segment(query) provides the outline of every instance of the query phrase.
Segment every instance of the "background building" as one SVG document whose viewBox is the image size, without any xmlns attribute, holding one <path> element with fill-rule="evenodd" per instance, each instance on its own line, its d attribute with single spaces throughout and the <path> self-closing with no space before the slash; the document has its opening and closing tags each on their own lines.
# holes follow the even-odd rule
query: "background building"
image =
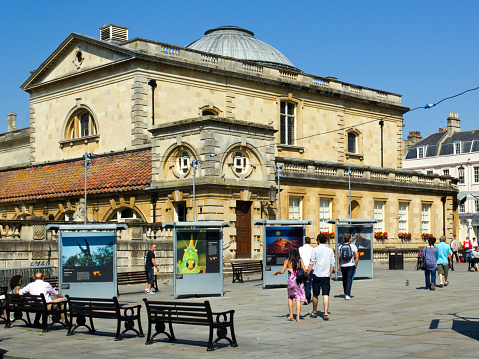
<svg viewBox="0 0 479 359">
<path fill-rule="evenodd" d="M 424 174 L 402 170 L 402 116 L 408 109 L 402 105 L 400 95 L 305 73 L 298 69 L 280 52 L 255 38 L 251 31 L 229 26 L 208 30 L 202 38 L 184 47 L 139 38 L 128 39 L 128 28 L 107 24 L 100 29 L 100 39 L 73 33 L 36 69 L 21 87 L 30 94 L 29 155 L 25 160 L 25 147 L 15 149 L 13 140 L 0 147 L 0 157 L 6 164 L 0 172 L 0 204 L 2 240 L 29 238 L 29 232 L 42 239 L 41 225 L 35 223 L 30 230 L 21 220 L 48 218 L 58 221 L 74 220 L 80 208 L 84 182 L 84 153 L 93 153 L 88 170 L 88 198 L 86 210 L 88 221 L 128 221 L 133 229 L 122 235 L 124 253 L 119 262 L 122 267 L 142 266 L 142 252 L 151 240 L 168 240 L 169 234 L 158 229 L 158 222 L 212 220 L 232 222 L 232 227 L 224 229 L 224 254 L 226 261 L 241 258 L 258 258 L 262 256 L 262 230 L 251 225 L 255 219 L 278 219 L 280 210 L 282 219 L 307 219 L 313 222 L 306 234 L 314 238 L 319 231 L 333 230 L 326 220 L 349 217 L 348 176 L 352 182 L 352 218 L 377 218 L 375 230 L 389 232 L 389 240 L 379 239 L 376 245 L 378 256 L 392 246 L 416 250 L 422 243 L 421 232 L 450 235 L 455 229 L 455 204 L 457 188 L 452 177 Z M 281 168 L 281 205 L 270 203 L 268 193 L 279 177 L 277 168 Z M 4 257 L 20 265 L 33 257 L 25 246 L 25 259 L 16 259 L 15 252 Z M 165 245 L 164 255 L 165 271 L 172 265 L 171 248 Z M 411 241 L 400 241 L 398 232 L 412 232 Z M 192 195 L 193 180 L 196 185 L 196 209 Z"/>
<path fill-rule="evenodd" d="M 417 141 L 408 150 L 403 164 L 405 168 L 416 170 L 424 173 L 456 177 L 458 181 L 459 192 L 458 197 L 460 226 L 459 227 L 459 238 L 462 242 L 466 236 L 477 238 L 479 222 L 479 130 L 461 131 L 458 114 L 450 113 L 447 119 L 447 128 L 439 128 L 439 131 Z"/>
</svg>

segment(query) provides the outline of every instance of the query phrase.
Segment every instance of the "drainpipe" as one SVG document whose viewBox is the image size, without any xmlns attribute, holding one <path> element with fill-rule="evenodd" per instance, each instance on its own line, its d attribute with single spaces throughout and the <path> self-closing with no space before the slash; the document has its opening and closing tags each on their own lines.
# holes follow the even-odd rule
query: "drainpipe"
<svg viewBox="0 0 479 359">
<path fill-rule="evenodd" d="M 156 80 L 152 79 L 148 82 L 148 85 L 150 85 L 152 89 L 152 126 L 154 126 L 155 119 L 154 112 L 155 107 L 155 103 L 154 98 L 155 100 L 154 93 L 155 95 L 155 90 L 157 86 Z"/>
</svg>

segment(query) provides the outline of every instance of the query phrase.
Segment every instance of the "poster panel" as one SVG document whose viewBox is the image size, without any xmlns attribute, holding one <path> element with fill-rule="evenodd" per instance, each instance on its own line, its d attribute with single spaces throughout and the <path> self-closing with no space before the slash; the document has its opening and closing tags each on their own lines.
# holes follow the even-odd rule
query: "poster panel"
<svg viewBox="0 0 479 359">
<path fill-rule="evenodd" d="M 303 244 L 304 227 L 276 227 L 266 227 L 266 236 L 265 240 L 266 244 L 266 266 L 274 265 L 278 265 L 282 266 L 288 255 L 292 246 L 300 248 Z"/>
<path fill-rule="evenodd" d="M 336 253 L 338 253 L 338 249 L 340 245 L 344 244 L 344 237 L 346 234 L 350 234 L 352 238 L 352 243 L 355 244 L 358 249 L 359 257 L 359 261 L 355 276 L 357 277 L 361 276 L 368 277 L 372 277 L 373 265 L 373 224 L 336 224 Z M 336 277 L 341 277 L 341 271 L 339 271 Z"/>
<path fill-rule="evenodd" d="M 175 259 L 174 276 L 174 296 L 183 295 L 210 294 L 218 294 L 223 295 L 222 245 L 222 230 L 213 228 L 176 228 L 174 239 L 174 255 Z"/>
<path fill-rule="evenodd" d="M 264 236 L 265 240 L 264 261 L 263 288 L 270 286 L 287 285 L 287 271 L 276 276 L 270 276 L 273 272 L 281 270 L 285 261 L 289 254 L 290 249 L 294 246 L 300 248 L 303 244 L 305 230 L 305 226 L 264 226 Z"/>
<path fill-rule="evenodd" d="M 177 241 L 176 249 L 177 253 L 177 274 L 189 274 L 216 273 L 220 273 L 220 231 L 216 230 L 200 229 L 177 229 L 176 241 Z"/>
<path fill-rule="evenodd" d="M 99 233 L 86 232 L 82 235 L 78 233 L 70 233 L 66 232 L 62 234 L 62 283 L 74 283 L 113 282 L 114 262 L 114 250 L 115 237 L 113 232 Z"/>
</svg>

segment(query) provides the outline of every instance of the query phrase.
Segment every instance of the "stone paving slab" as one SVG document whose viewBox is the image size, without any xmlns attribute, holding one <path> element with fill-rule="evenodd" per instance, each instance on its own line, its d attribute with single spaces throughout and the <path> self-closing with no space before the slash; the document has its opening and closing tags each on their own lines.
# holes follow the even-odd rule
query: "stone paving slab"
<svg viewBox="0 0 479 359">
<path fill-rule="evenodd" d="M 355 279 L 353 286 L 353 300 L 344 301 L 341 282 L 332 281 L 330 304 L 330 319 L 327 323 L 320 318 L 310 318 L 308 314 L 312 306 L 303 306 L 300 323 L 285 321 L 288 314 L 286 288 L 262 289 L 262 281 L 254 277 L 244 283 L 231 283 L 230 277 L 224 281 L 225 297 L 212 296 L 199 298 L 181 298 L 176 301 L 197 301 L 210 300 L 214 312 L 235 309 L 235 329 L 239 347 L 231 348 L 225 343 L 220 342 L 215 352 L 206 352 L 208 329 L 204 327 L 174 325 L 177 342 L 171 343 L 163 336 L 156 336 L 154 345 L 145 345 L 145 339 L 128 335 L 121 342 L 114 341 L 116 321 L 95 319 L 95 325 L 100 335 L 89 335 L 82 329 L 70 337 L 65 337 L 66 331 L 59 327 L 48 333 L 18 325 L 10 329 L 0 328 L 0 353 L 5 358 L 134 358 L 138 357 L 173 358 L 276 358 L 286 356 L 297 358 L 347 358 L 351 357 L 386 358 L 392 357 L 437 358 L 450 357 L 477 358 L 479 351 L 479 285 L 479 273 L 467 272 L 467 265 L 456 264 L 456 271 L 450 273 L 450 286 L 430 291 L 424 289 L 424 275 L 422 271 L 415 271 L 412 264 L 406 263 L 406 269 L 401 271 L 390 271 L 384 266 L 374 266 L 374 279 Z M 144 296 L 142 285 L 120 287 L 120 301 L 141 303 Z M 171 280 L 167 285 L 160 285 L 160 293 L 147 296 L 153 300 L 174 300 Z M 142 308 L 142 323 L 145 334 L 147 330 L 146 310 Z M 405 286 L 407 278 L 410 284 Z"/>
</svg>

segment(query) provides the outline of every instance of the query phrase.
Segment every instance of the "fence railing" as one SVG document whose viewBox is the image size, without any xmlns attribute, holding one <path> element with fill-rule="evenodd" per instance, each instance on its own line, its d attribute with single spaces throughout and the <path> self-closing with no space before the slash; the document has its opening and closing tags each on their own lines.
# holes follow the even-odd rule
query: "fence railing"
<svg viewBox="0 0 479 359">
<path fill-rule="evenodd" d="M 6 268 L 0 269 L 0 287 L 8 287 L 10 291 L 10 281 L 13 276 L 17 275 L 21 275 L 23 279 L 23 286 L 27 285 L 34 277 L 37 272 L 42 272 L 45 277 L 58 276 L 58 268 L 50 265 L 44 266 L 34 266 L 22 267 Z"/>
</svg>

